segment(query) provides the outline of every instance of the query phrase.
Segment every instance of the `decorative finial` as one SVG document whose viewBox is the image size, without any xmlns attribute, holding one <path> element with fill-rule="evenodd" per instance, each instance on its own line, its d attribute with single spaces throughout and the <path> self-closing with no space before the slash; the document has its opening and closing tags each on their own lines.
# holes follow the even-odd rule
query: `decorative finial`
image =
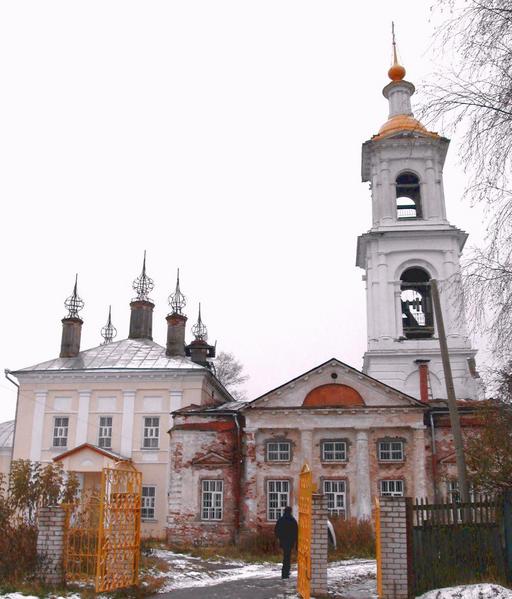
<svg viewBox="0 0 512 599">
<path fill-rule="evenodd" d="M 142 271 L 141 275 L 134 280 L 132 287 L 137 292 L 137 296 L 134 301 L 138 300 L 141 301 L 152 301 L 149 297 L 149 293 L 154 289 L 154 283 L 152 279 L 146 275 L 146 251 L 144 251 L 144 255 Z"/>
<path fill-rule="evenodd" d="M 170 295 L 168 299 L 169 306 L 170 306 L 173 314 L 182 314 L 183 309 L 186 305 L 186 299 L 180 290 L 179 269 L 178 267 L 177 274 L 177 280 L 175 292 Z"/>
<path fill-rule="evenodd" d="M 112 325 L 111 314 L 111 306 L 109 306 L 108 320 L 106 325 L 101 329 L 101 334 L 104 339 L 103 345 L 110 344 L 117 335 L 117 329 Z"/>
<path fill-rule="evenodd" d="M 204 341 L 206 342 L 208 338 L 207 329 L 202 321 L 201 314 L 201 304 L 199 303 L 198 319 L 196 323 L 192 328 L 192 332 L 194 335 L 196 340 L 200 341 Z"/>
<path fill-rule="evenodd" d="M 396 44 L 395 31 L 394 22 L 392 22 L 392 36 L 393 58 L 393 64 L 389 70 L 388 73 L 389 78 L 393 81 L 399 81 L 403 80 L 406 74 L 405 68 L 398 63 Z"/>
<path fill-rule="evenodd" d="M 82 310 L 84 306 L 83 300 L 78 296 L 77 289 L 77 279 L 78 275 L 76 274 L 74 287 L 72 295 L 66 299 L 64 303 L 65 307 L 68 311 L 66 318 L 79 318 L 78 312 Z"/>
</svg>

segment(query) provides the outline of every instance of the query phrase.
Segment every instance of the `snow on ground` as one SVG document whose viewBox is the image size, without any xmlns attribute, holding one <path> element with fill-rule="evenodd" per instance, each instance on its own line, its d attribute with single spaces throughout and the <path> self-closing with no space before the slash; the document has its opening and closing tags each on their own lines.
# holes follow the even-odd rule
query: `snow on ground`
<svg viewBox="0 0 512 599">
<path fill-rule="evenodd" d="M 478 584 L 472 585 L 460 586 L 435 590 L 422 595 L 417 599 L 512 599 L 512 591 L 495 584 Z"/>
</svg>

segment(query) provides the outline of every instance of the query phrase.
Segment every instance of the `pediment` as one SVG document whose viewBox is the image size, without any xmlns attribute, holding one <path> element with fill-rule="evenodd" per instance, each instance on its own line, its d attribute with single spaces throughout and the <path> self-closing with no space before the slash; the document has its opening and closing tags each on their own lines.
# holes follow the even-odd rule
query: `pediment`
<svg viewBox="0 0 512 599">
<path fill-rule="evenodd" d="M 227 466 L 232 464 L 232 460 L 225 456 L 221 454 L 216 452 L 211 451 L 200 457 L 194 458 L 191 462 L 192 466 Z"/>
<path fill-rule="evenodd" d="M 319 409 L 326 408 L 351 409 L 358 410 L 372 408 L 401 407 L 426 407 L 420 401 L 377 380 L 335 359 L 332 359 L 300 375 L 263 395 L 249 403 L 247 409 L 272 408 L 290 408 Z"/>
</svg>

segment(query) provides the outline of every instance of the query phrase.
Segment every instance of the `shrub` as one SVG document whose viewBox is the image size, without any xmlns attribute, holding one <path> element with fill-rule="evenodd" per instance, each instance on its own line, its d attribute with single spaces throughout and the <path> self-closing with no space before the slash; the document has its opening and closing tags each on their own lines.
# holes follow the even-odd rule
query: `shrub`
<svg viewBox="0 0 512 599">
<path fill-rule="evenodd" d="M 336 550 L 331 549 L 330 556 L 334 559 L 363 558 L 375 557 L 375 536 L 372 524 L 370 520 L 358 520 L 355 518 L 344 519 L 339 517 L 337 518 L 330 518 L 336 533 L 337 546 Z"/>
</svg>

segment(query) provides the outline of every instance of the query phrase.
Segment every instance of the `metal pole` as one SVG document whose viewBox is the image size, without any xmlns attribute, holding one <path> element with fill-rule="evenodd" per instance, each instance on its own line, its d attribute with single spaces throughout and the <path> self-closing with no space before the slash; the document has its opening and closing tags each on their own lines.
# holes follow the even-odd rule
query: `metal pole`
<svg viewBox="0 0 512 599">
<path fill-rule="evenodd" d="M 440 345 L 447 395 L 450 420 L 455 449 L 459 489 L 463 504 L 470 502 L 467 474 L 459 414 L 457 408 L 453 380 L 443 319 L 437 282 L 434 278 L 430 281 L 431 293 Z"/>
</svg>

